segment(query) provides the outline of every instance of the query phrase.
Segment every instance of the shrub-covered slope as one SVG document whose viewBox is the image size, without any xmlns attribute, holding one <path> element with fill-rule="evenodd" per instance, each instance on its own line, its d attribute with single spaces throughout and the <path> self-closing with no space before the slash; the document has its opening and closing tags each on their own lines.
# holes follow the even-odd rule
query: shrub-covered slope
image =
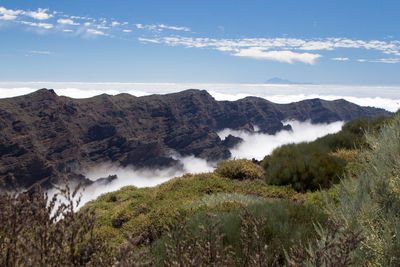
<svg viewBox="0 0 400 267">
<path fill-rule="evenodd" d="M 267 183 L 277 185 L 291 185 L 295 190 L 304 192 L 308 190 L 317 190 L 321 188 L 328 188 L 333 184 L 338 183 L 340 178 L 344 174 L 346 163 L 354 164 L 356 160 L 351 151 L 355 149 L 369 146 L 364 133 L 377 134 L 388 118 L 382 117 L 376 117 L 371 119 L 365 118 L 354 119 L 343 126 L 340 132 L 322 137 L 312 142 L 305 142 L 298 144 L 290 144 L 279 147 L 273 151 L 271 155 L 266 156 L 260 164 L 264 169 Z"/>
<path fill-rule="evenodd" d="M 379 123 L 377 128 L 364 138 L 361 130 L 357 136 L 361 136 L 360 148 L 350 150 L 344 146 L 334 146 L 336 150 L 328 149 L 328 154 L 347 161 L 345 176 L 340 185 L 331 187 L 322 193 L 318 190 L 312 193 L 297 192 L 289 186 L 267 185 L 260 167 L 247 160 L 222 161 L 215 172 L 195 175 L 188 174 L 152 188 L 138 188 L 130 186 L 101 196 L 83 207 L 78 213 L 75 213 L 68 190 L 65 194 L 69 200 L 67 205 L 62 205 L 53 213 L 54 200 L 46 206 L 46 196 L 39 191 L 33 194 L 11 194 L 5 191 L 0 192 L 0 263 L 4 266 L 160 266 L 387 266 L 400 266 L 399 220 L 400 214 L 400 116 L 396 115 L 384 124 Z M 339 138 L 332 136 L 336 143 L 343 143 L 343 133 L 338 133 Z M 345 124 L 344 129 L 359 130 L 359 120 L 354 128 Z M 326 142 L 322 138 L 309 147 Z"/>
</svg>

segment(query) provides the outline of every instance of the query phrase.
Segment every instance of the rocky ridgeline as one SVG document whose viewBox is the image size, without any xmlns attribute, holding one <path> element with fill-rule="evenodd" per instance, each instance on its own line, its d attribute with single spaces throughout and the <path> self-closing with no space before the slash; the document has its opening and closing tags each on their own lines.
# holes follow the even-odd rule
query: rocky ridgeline
<svg viewBox="0 0 400 267">
<path fill-rule="evenodd" d="M 59 96 L 52 90 L 42 89 L 28 95 L 0 100 L 0 177 L 8 179 L 13 176 L 19 185 L 27 187 L 40 180 L 45 187 L 60 180 L 62 176 L 89 182 L 79 171 L 106 162 L 112 162 L 122 166 L 132 165 L 138 167 L 163 167 L 177 164 L 176 160 L 169 156 L 173 150 L 182 155 L 193 155 L 209 160 L 227 159 L 230 155 L 229 148 L 240 142 L 240 138 L 230 136 L 223 141 L 218 137 L 217 132 L 226 128 L 247 130 L 253 133 L 255 124 L 260 132 L 273 134 L 281 130 L 290 130 L 290 126 L 284 126 L 281 121 L 291 119 L 303 121 L 310 120 L 314 123 L 328 123 L 341 120 L 347 121 L 357 117 L 372 117 L 378 115 L 390 115 L 385 110 L 368 107 L 361 107 L 343 100 L 329 101 L 314 99 L 288 104 L 276 104 L 261 98 L 249 97 L 236 101 L 216 101 L 208 92 L 192 89 L 173 94 L 138 97 L 127 94 L 111 96 L 105 94 L 86 99 L 75 99 Z"/>
</svg>

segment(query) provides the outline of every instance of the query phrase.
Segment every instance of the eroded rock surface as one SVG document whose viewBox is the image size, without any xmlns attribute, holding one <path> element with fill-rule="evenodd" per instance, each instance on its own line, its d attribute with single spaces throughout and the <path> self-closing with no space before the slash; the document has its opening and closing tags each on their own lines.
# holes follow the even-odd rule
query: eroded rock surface
<svg viewBox="0 0 400 267">
<path fill-rule="evenodd" d="M 28 95 L 0 100 L 0 177 L 8 179 L 13 176 L 18 184 L 27 187 L 38 181 L 43 181 L 43 185 L 48 186 L 65 176 L 72 179 L 84 180 L 80 170 L 107 162 L 113 162 L 117 165 L 156 168 L 173 165 L 177 163 L 170 155 L 173 150 L 182 155 L 192 155 L 213 161 L 230 157 L 229 149 L 242 140 L 232 136 L 222 141 L 216 133 L 220 130 L 227 128 L 244 130 L 252 132 L 255 125 L 263 133 L 273 134 L 281 130 L 290 130 L 290 126 L 284 126 L 281 121 L 289 119 L 319 123 L 323 122 L 327 123 L 342 120 L 346 121 L 361 116 L 368 117 L 390 114 L 382 109 L 358 106 L 344 100 L 328 101 L 313 99 L 285 105 L 275 104 L 261 98 L 249 97 L 236 101 L 217 101 L 205 91 L 191 89 L 173 94 L 138 97 L 126 94 L 111 96 L 105 94 L 86 99 L 73 99 L 59 96 L 52 90 L 42 89 Z"/>
</svg>

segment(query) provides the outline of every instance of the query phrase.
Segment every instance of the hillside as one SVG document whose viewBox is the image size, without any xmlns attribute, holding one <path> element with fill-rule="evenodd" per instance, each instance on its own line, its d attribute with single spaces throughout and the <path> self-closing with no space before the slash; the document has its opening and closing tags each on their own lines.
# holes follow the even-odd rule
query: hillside
<svg viewBox="0 0 400 267">
<path fill-rule="evenodd" d="M 22 194 L 5 190 L 0 193 L 0 235 L 1 253 L 0 262 L 5 266 L 27 265 L 34 266 L 261 266 L 399 266 L 399 240 L 398 236 L 399 192 L 398 173 L 400 117 L 396 115 L 390 118 L 358 119 L 346 123 L 338 133 L 320 138 L 312 142 L 279 147 L 259 165 L 247 159 L 221 161 L 213 173 L 187 174 L 151 188 L 124 187 L 119 190 L 105 194 L 87 204 L 76 213 L 74 193 L 68 186 L 59 192 L 65 199 L 65 205 L 56 205 L 57 198 L 49 199 L 43 191 Z M 300 182 L 305 185 L 316 177 L 302 175 L 297 171 L 290 174 L 292 180 L 287 184 L 287 178 L 275 176 L 287 185 L 275 185 L 268 170 L 273 165 L 271 159 L 283 156 L 282 150 L 299 148 L 302 153 L 289 153 L 293 159 L 282 163 L 285 169 L 313 173 L 303 161 L 325 147 L 332 158 L 314 163 L 319 171 L 336 156 L 347 163 L 338 187 L 336 174 L 323 177 L 330 183 L 307 192 L 295 185 Z M 358 149 L 348 147 L 351 143 L 361 145 Z M 295 179 L 300 174 L 302 179 Z"/>
<path fill-rule="evenodd" d="M 86 99 L 73 99 L 59 96 L 52 90 L 42 89 L 28 95 L 0 100 L 0 129 L 2 134 L 0 138 L 0 178 L 13 176 L 20 185 L 29 186 L 38 181 L 44 181 L 43 186 L 50 186 L 50 182 L 57 182 L 64 174 L 70 178 L 88 182 L 81 173 L 82 169 L 106 162 L 113 162 L 120 166 L 159 167 L 177 164 L 176 160 L 167 155 L 173 150 L 183 155 L 193 155 L 209 160 L 227 159 L 230 155 L 229 148 L 240 140 L 236 138 L 231 138 L 225 142 L 218 137 L 217 131 L 226 128 L 254 131 L 254 125 L 262 132 L 272 134 L 278 131 L 291 128 L 282 124 L 282 120 L 292 119 L 301 121 L 310 120 L 315 123 L 340 121 L 347 121 L 360 116 L 371 117 L 378 115 L 390 115 L 385 110 L 368 107 L 361 107 L 343 100 L 329 101 L 313 99 L 290 104 L 275 104 L 261 98 L 249 97 L 236 101 L 217 101 L 205 91 L 191 89 L 173 94 L 138 97 L 126 94 L 111 96 L 105 94 Z"/>
</svg>

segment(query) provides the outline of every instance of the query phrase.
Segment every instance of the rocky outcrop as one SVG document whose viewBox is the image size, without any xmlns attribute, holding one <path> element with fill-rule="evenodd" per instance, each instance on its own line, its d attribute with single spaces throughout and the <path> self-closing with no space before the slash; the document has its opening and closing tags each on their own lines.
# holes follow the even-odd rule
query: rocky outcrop
<svg viewBox="0 0 400 267">
<path fill-rule="evenodd" d="M 81 169 L 107 162 L 114 162 L 119 165 L 156 168 L 173 165 L 178 162 L 170 156 L 172 151 L 184 155 L 193 155 L 210 160 L 224 159 L 230 156 L 229 148 L 240 142 L 240 138 L 231 136 L 222 141 L 216 133 L 225 128 L 238 129 L 253 132 L 256 125 L 260 132 L 273 134 L 281 130 L 290 130 L 290 126 L 284 126 L 281 121 L 291 119 L 303 121 L 310 120 L 315 123 L 348 120 L 361 116 L 370 117 L 378 115 L 390 115 L 386 111 L 374 108 L 357 106 L 344 100 L 328 101 L 313 99 L 285 105 L 274 104 L 262 98 L 249 97 L 236 101 L 217 101 L 205 91 L 189 90 L 173 94 L 138 97 L 126 94 L 111 96 L 105 94 L 86 99 L 74 99 L 57 96 L 53 90 L 42 89 L 28 95 L 0 100 L 0 177 L 10 180 L 13 176 L 17 183 L 23 186 L 29 186 L 38 181 L 44 181 L 44 185 L 48 186 L 65 176 L 82 180 Z"/>
</svg>

